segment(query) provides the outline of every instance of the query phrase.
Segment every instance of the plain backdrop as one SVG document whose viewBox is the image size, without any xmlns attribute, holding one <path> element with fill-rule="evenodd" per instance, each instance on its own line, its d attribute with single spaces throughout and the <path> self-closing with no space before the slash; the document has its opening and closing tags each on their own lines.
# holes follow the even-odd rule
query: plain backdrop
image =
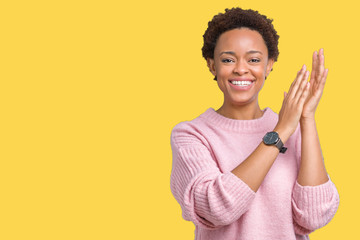
<svg viewBox="0 0 360 240">
<path fill-rule="evenodd" d="M 147 1 L 43 1 L 1 1 L 0 7 L 0 239 L 87 239 L 194 239 L 194 224 L 182 219 L 180 206 L 170 192 L 170 177 L 172 165 L 170 134 L 173 127 L 179 122 L 193 119 L 210 107 L 219 108 L 222 103 L 222 96 L 201 55 L 202 37 L 212 17 L 227 8 L 238 7 L 255 9 L 273 19 L 273 23 L 280 36 L 279 43 L 280 55 L 260 94 L 260 108 L 270 107 L 277 113 L 280 109 L 284 91 L 287 91 L 298 70 L 305 64 L 311 69 L 312 52 L 324 47 L 326 65 L 329 69 L 328 79 L 316 116 L 318 129 L 327 170 L 340 193 L 340 206 L 333 220 L 326 226 L 309 235 L 312 240 L 359 239 L 358 218 L 360 214 L 358 186 L 359 174 L 358 136 L 360 135 L 358 107 L 360 94 L 358 17 L 360 8 L 356 0 L 330 1 L 321 0 L 285 1 L 186 0 L 178 1 L 159 0 Z"/>
</svg>

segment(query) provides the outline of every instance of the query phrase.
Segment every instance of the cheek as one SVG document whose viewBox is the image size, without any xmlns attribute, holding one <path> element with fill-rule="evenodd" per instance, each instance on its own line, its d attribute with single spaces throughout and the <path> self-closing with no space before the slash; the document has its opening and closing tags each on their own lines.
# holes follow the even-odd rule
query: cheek
<svg viewBox="0 0 360 240">
<path fill-rule="evenodd" d="M 260 66 L 256 68 L 255 67 L 254 72 L 258 75 L 265 75 L 266 73 L 266 66 Z"/>
<path fill-rule="evenodd" d="M 217 79 L 217 84 L 219 88 L 223 93 L 225 89 L 225 85 L 223 80 L 220 80 L 219 76 Z"/>
<path fill-rule="evenodd" d="M 220 77 L 226 78 L 230 76 L 229 75 L 233 74 L 232 73 L 232 68 L 229 66 L 221 66 L 223 67 L 219 67 L 217 70 L 217 76 Z"/>
<path fill-rule="evenodd" d="M 266 69 L 262 68 L 264 67 L 260 67 L 252 70 L 252 76 L 253 74 L 256 78 L 260 79 L 260 80 L 265 78 L 266 74 Z"/>
<path fill-rule="evenodd" d="M 222 67 L 218 69 L 217 70 L 217 83 L 219 88 L 223 91 L 223 93 L 226 88 L 226 84 L 228 80 L 231 76 L 232 75 L 232 71 L 230 67 Z"/>
</svg>

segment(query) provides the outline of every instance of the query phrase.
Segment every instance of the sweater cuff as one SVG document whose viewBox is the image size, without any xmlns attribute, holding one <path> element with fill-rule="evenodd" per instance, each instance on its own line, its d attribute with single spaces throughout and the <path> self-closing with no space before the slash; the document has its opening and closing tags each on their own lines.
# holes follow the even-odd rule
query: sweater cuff
<svg viewBox="0 0 360 240">
<path fill-rule="evenodd" d="M 295 185 L 293 189 L 293 197 L 297 204 L 299 208 L 307 207 L 310 205 L 315 205 L 323 203 L 329 202 L 333 196 L 333 191 L 334 185 L 330 179 L 329 177 L 329 180 L 325 183 L 315 186 L 303 186 L 298 183 L 298 181 L 295 182 Z"/>
<path fill-rule="evenodd" d="M 195 194 L 196 198 L 194 209 L 194 212 L 189 212 L 194 215 L 190 216 L 190 220 L 194 219 L 195 224 L 207 229 L 215 229 L 219 227 L 231 224 L 239 219 L 249 208 L 255 196 L 255 192 L 239 178 L 231 172 L 227 172 L 217 176 L 213 186 L 206 189 L 208 189 L 205 196 L 203 190 Z"/>
</svg>

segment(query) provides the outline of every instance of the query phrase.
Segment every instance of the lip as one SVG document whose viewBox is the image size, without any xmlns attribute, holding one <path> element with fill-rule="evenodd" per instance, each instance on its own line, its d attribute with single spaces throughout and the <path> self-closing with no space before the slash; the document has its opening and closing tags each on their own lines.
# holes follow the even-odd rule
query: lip
<svg viewBox="0 0 360 240">
<path fill-rule="evenodd" d="M 235 79 L 230 79 L 229 82 L 230 87 L 235 90 L 243 91 L 247 91 L 247 90 L 251 89 L 254 84 L 255 81 L 251 79 L 245 78 L 233 78 Z M 232 84 L 231 81 L 251 81 L 252 83 L 250 85 L 246 86 L 240 86 Z"/>
</svg>

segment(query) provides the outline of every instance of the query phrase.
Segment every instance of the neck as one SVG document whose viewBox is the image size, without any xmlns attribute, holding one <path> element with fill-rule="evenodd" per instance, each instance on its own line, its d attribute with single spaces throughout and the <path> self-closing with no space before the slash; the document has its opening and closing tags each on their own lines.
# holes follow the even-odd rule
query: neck
<svg viewBox="0 0 360 240">
<path fill-rule="evenodd" d="M 253 103 L 255 104 L 237 105 L 223 104 L 216 112 L 224 116 L 225 117 L 232 119 L 241 120 L 250 120 L 259 118 L 263 116 L 263 112 L 260 108 L 258 102 Z"/>
</svg>

